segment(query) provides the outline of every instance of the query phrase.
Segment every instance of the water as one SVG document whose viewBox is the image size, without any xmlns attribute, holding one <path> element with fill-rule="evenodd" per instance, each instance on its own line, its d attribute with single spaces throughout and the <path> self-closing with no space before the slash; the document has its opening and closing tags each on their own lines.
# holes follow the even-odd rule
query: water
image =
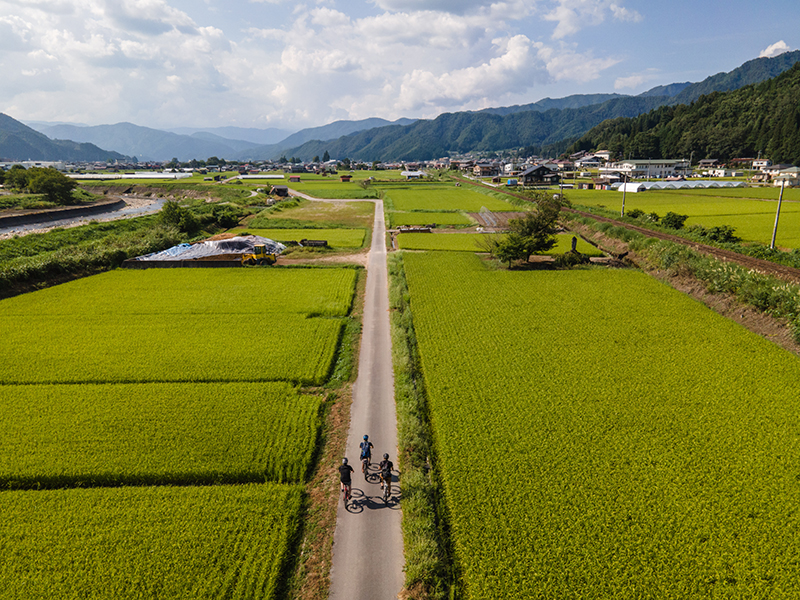
<svg viewBox="0 0 800 600">
<path fill-rule="evenodd" d="M 149 205 L 137 207 L 128 207 L 113 211 L 91 215 L 86 215 L 54 221 L 47 221 L 22 225 L 18 225 L 4 228 L 0 227 L 0 235 L 7 234 L 19 234 L 36 230 L 47 230 L 59 227 L 68 227 L 77 224 L 86 224 L 92 221 L 110 221 L 147 215 L 156 213 L 160 211 L 167 199 L 159 198 Z"/>
</svg>

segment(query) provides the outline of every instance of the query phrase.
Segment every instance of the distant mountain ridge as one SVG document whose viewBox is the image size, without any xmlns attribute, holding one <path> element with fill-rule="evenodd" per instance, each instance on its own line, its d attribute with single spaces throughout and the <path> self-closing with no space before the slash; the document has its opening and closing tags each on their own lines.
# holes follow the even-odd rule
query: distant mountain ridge
<svg viewBox="0 0 800 600">
<path fill-rule="evenodd" d="M 83 161 L 87 162 L 113 160 L 120 160 L 126 158 L 121 154 L 104 150 L 90 143 L 77 143 L 70 140 L 52 139 L 5 114 L 0 113 L 0 160 L 5 159 L 15 161 L 33 160 L 38 161 Z"/>
<path fill-rule="evenodd" d="M 573 141 L 605 120 L 626 117 L 635 117 L 662 106 L 688 104 L 705 94 L 717 91 L 728 91 L 767 80 L 787 70 L 800 60 L 800 50 L 769 58 L 761 58 L 748 61 L 733 71 L 712 76 L 698 83 L 660 86 L 638 96 L 596 95 L 603 102 L 579 106 L 590 99 L 592 95 L 577 95 L 555 101 L 548 99 L 529 105 L 441 115 L 433 120 L 418 121 L 412 125 L 399 128 L 395 126 L 364 131 L 328 142 L 309 142 L 286 152 L 305 160 L 326 150 L 334 157 L 364 160 L 426 160 L 458 153 L 505 150 L 523 147 L 537 152 L 560 153 Z M 560 102 L 573 103 L 580 107 L 541 109 Z"/>
</svg>

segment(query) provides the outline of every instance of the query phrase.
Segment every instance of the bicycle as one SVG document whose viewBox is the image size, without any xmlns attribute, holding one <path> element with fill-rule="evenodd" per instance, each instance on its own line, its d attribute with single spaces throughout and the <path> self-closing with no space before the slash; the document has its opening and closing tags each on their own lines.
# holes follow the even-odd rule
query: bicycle
<svg viewBox="0 0 800 600">
<path fill-rule="evenodd" d="M 391 481 L 392 483 L 391 475 L 388 477 L 383 477 L 383 485 L 384 489 L 383 494 L 383 499 L 387 504 L 391 496 Z"/>
<path fill-rule="evenodd" d="M 345 505 L 345 507 L 351 498 L 351 485 L 342 483 L 343 501 Z"/>
<path fill-rule="evenodd" d="M 365 479 L 369 479 L 369 472 L 370 458 L 371 457 L 367 456 L 363 458 L 362 459 L 362 472 L 364 475 Z"/>
</svg>

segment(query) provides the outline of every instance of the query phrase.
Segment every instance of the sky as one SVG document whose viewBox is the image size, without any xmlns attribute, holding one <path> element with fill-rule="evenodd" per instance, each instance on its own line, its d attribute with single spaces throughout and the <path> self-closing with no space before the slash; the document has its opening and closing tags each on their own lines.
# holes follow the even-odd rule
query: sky
<svg viewBox="0 0 800 600">
<path fill-rule="evenodd" d="M 601 93 L 638 94 L 660 84 L 700 80 L 761 56 L 771 56 L 800 47 L 800 13 L 795 0 L 713 2 L 709 0 L 499 0 L 299 0 L 0 0 L 0 111 L 22 122 L 41 121 L 95 125 L 128 122 L 155 128 L 232 126 L 297 130 L 338 120 L 432 118 L 442 113 L 521 104 L 576 94 Z"/>
</svg>

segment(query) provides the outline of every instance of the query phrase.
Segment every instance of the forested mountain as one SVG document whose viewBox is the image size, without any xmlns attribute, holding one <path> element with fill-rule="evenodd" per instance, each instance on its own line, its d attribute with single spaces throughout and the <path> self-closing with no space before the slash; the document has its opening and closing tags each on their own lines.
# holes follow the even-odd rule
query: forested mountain
<svg viewBox="0 0 800 600">
<path fill-rule="evenodd" d="M 115 152 L 109 152 L 89 143 L 78 143 L 68 140 L 54 140 L 14 119 L 0 112 L 0 160 L 69 161 L 100 161 L 121 159 L 125 158 L 122 154 Z"/>
<path fill-rule="evenodd" d="M 705 158 L 729 159 L 739 157 L 755 157 L 760 153 L 774 162 L 800 164 L 800 63 L 796 63 L 792 68 L 775 78 L 731 92 L 714 92 L 699 99 L 690 105 L 665 106 L 634 118 L 621 118 L 608 121 L 592 129 L 573 145 L 570 150 L 608 149 L 617 155 L 634 158 L 692 158 L 696 161 Z"/>
<path fill-rule="evenodd" d="M 578 94 L 556 99 L 545 98 L 537 102 L 523 105 L 516 105 L 508 107 L 490 108 L 469 112 L 474 112 L 496 114 L 502 116 L 519 112 L 536 111 L 543 112 L 553 109 L 561 110 L 566 109 L 573 109 L 600 104 L 610 100 L 626 97 L 620 94 L 613 93 L 611 94 Z"/>
<path fill-rule="evenodd" d="M 329 152 L 331 156 L 369 161 L 378 160 L 424 160 L 473 151 L 493 151 L 513 148 L 530 147 L 537 151 L 544 146 L 575 138 L 602 121 L 611 118 L 637 115 L 663 103 L 660 98 L 621 97 L 594 106 L 577 109 L 520 112 L 502 116 L 486 112 L 476 113 L 463 112 L 443 114 L 433 120 L 418 121 L 411 125 L 375 128 L 330 141 L 312 141 L 285 152 L 304 160 Z"/>
<path fill-rule="evenodd" d="M 314 141 L 283 151 L 286 155 L 308 160 L 327 151 L 334 157 L 364 160 L 425 160 L 455 154 L 525 148 L 526 152 L 553 155 L 563 152 L 576 139 L 607 119 L 638 116 L 661 106 L 687 104 L 704 94 L 719 90 L 723 91 L 762 81 L 784 71 L 800 60 L 800 50 L 773 57 L 749 61 L 733 71 L 712 76 L 699 83 L 682 83 L 656 87 L 638 96 L 602 95 L 577 95 L 558 100 L 546 99 L 534 104 L 471 112 L 444 114 L 433 120 L 418 121 L 407 127 L 385 127 L 367 130 L 332 141 Z M 573 104 L 574 108 L 543 108 L 553 105 L 567 106 Z M 583 104 L 593 100 L 603 100 L 596 104 Z"/>
<path fill-rule="evenodd" d="M 787 52 L 771 58 L 759 58 L 750 60 L 731 72 L 713 75 L 698 83 L 692 84 L 673 97 L 669 104 L 688 104 L 702 96 L 716 91 L 721 92 L 736 90 L 745 86 L 761 82 L 775 77 L 789 69 L 800 60 L 800 50 Z"/>
</svg>

